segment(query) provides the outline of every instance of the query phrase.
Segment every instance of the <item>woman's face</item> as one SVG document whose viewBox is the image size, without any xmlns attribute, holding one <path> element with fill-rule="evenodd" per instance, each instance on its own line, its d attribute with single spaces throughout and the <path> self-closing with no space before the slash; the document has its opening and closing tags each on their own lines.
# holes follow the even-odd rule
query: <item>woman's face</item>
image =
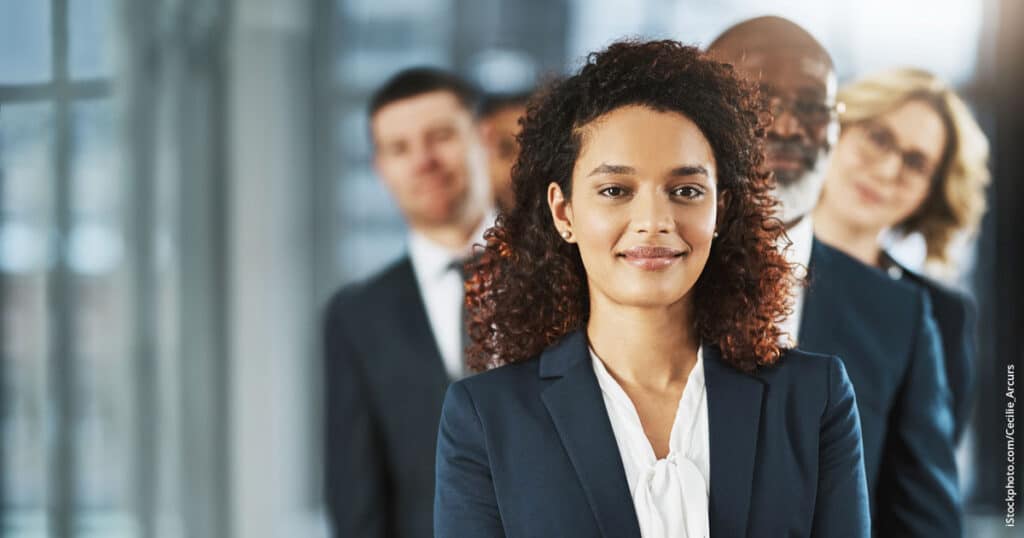
<svg viewBox="0 0 1024 538">
<path fill-rule="evenodd" d="M 603 299 L 616 304 L 645 307 L 670 306 L 686 296 L 700 275 L 709 256 L 717 215 L 717 170 L 712 148 L 698 127 L 689 119 L 678 113 L 660 112 L 641 106 L 624 106 L 596 119 L 583 129 L 582 146 L 573 171 L 571 199 L 567 200 L 556 182 L 549 185 L 548 200 L 558 232 L 571 231 L 568 241 L 578 244 L 592 300 Z"/>
<path fill-rule="evenodd" d="M 942 119 L 932 106 L 919 100 L 914 100 L 874 119 L 854 124 L 843 130 L 832 159 L 819 209 L 832 213 L 848 224 L 862 230 L 877 232 L 901 223 L 919 208 L 929 193 L 945 147 L 947 134 Z"/>
</svg>

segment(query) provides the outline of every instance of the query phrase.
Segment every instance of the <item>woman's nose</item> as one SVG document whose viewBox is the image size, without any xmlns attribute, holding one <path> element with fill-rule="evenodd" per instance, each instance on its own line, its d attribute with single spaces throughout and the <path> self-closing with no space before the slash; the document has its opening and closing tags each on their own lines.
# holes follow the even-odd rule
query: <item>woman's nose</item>
<svg viewBox="0 0 1024 538">
<path fill-rule="evenodd" d="M 897 181 L 902 171 L 902 156 L 897 152 L 889 152 L 879 158 L 874 164 L 874 175 L 879 179 L 887 183 Z"/>
<path fill-rule="evenodd" d="M 639 195 L 633 199 L 634 207 L 632 213 L 632 225 L 635 232 L 642 233 L 669 233 L 673 227 L 673 222 L 670 207 L 670 202 L 663 196 L 652 194 Z"/>
</svg>

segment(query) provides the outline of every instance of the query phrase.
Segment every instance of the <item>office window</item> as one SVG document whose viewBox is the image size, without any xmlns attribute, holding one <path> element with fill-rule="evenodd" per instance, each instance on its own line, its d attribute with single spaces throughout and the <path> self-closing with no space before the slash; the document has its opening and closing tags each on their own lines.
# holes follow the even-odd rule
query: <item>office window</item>
<svg viewBox="0 0 1024 538">
<path fill-rule="evenodd" d="M 36 1 L 2 0 L 0 24 L 0 279 L 3 289 L 0 365 L 3 403 L 0 474 L 3 478 L 0 530 L 4 536 L 135 536 L 131 513 L 135 449 L 132 386 L 129 262 L 123 238 L 125 205 L 118 104 L 111 90 L 112 69 L 110 20 L 114 17 L 112 0 L 70 0 Z"/>
</svg>

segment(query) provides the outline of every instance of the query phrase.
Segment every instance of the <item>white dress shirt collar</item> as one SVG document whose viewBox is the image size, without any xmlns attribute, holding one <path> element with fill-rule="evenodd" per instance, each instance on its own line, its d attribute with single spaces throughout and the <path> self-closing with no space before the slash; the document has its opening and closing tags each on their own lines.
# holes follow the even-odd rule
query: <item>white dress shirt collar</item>
<svg viewBox="0 0 1024 538">
<path fill-rule="evenodd" d="M 811 216 L 807 215 L 800 220 L 797 224 L 786 232 L 792 242 L 792 246 L 786 253 L 787 260 L 791 263 L 796 263 L 805 267 L 809 264 L 813 245 L 813 221 Z"/>
<path fill-rule="evenodd" d="M 478 244 L 484 244 L 483 233 L 494 224 L 495 215 L 493 211 L 488 211 L 485 215 L 465 244 L 457 250 L 453 250 L 432 240 L 422 233 L 410 228 L 408 242 L 410 257 L 415 270 L 426 279 L 439 277 L 448 272 L 451 262 L 461 259 L 468 259 L 473 253 L 473 245 Z"/>
<path fill-rule="evenodd" d="M 811 216 L 807 215 L 800 220 L 797 224 L 786 232 L 792 244 L 783 251 L 787 261 L 797 266 L 796 271 L 797 277 L 806 278 L 812 252 L 814 238 L 813 233 L 813 222 Z M 806 293 L 804 286 L 799 286 L 792 291 L 793 299 L 793 311 L 781 325 L 783 332 L 788 334 L 788 338 L 784 337 L 786 346 L 796 346 L 799 338 L 799 329 L 802 318 L 803 305 Z M 784 241 L 779 248 L 785 247 Z"/>
</svg>

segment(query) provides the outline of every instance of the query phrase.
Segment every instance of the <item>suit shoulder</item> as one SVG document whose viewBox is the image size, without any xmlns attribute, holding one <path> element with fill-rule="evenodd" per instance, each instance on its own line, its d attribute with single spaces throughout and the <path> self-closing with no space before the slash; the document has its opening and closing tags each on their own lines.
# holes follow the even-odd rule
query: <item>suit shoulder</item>
<svg viewBox="0 0 1024 538">
<path fill-rule="evenodd" d="M 415 278 L 412 266 L 411 258 L 407 255 L 403 256 L 395 260 L 379 271 L 366 279 L 364 283 L 365 288 L 374 290 L 389 286 L 396 280 L 411 278 Z"/>
<path fill-rule="evenodd" d="M 816 250 L 823 258 L 827 258 L 829 264 L 841 277 L 845 283 L 859 287 L 868 287 L 876 290 L 880 293 L 901 295 L 912 297 L 921 293 L 919 287 L 912 283 L 899 278 L 893 278 L 885 272 L 877 268 L 869 266 L 841 251 L 820 241 L 816 241 Z M 831 278 L 835 275 L 827 275 Z"/>
<path fill-rule="evenodd" d="M 530 359 L 502 366 L 470 376 L 453 383 L 453 386 L 457 385 L 469 393 L 475 401 L 496 399 L 503 400 L 515 393 L 529 392 L 531 387 L 539 387 L 539 355 Z"/>
<path fill-rule="evenodd" d="M 833 355 L 809 352 L 797 349 L 787 349 L 783 353 L 776 365 L 762 372 L 762 377 L 773 384 L 781 381 L 794 385 L 827 386 L 831 378 L 836 375 L 846 377 L 846 369 L 843 361 L 840 357 Z"/>
<path fill-rule="evenodd" d="M 411 262 L 408 256 L 404 256 L 379 271 L 361 280 L 347 284 L 333 293 L 327 302 L 325 309 L 328 317 L 340 315 L 354 308 L 360 309 L 368 301 L 393 288 L 396 281 L 405 278 L 415 278 L 412 272 Z"/>
<path fill-rule="evenodd" d="M 853 390 L 843 362 L 838 356 L 807 352 L 796 349 L 790 349 L 785 351 L 777 364 L 762 373 L 762 378 L 772 386 L 775 392 L 787 394 L 787 398 L 792 398 L 821 409 L 825 409 L 834 396 L 833 391 L 837 389 L 840 393 Z"/>
<path fill-rule="evenodd" d="M 524 378 L 537 378 L 539 370 L 539 356 L 535 356 L 529 359 L 505 365 L 473 375 L 459 381 L 472 390 L 501 390 L 502 387 L 519 385 Z"/>
<path fill-rule="evenodd" d="M 815 252 L 824 263 L 817 265 L 819 271 L 816 277 L 812 270 L 810 287 L 815 288 L 815 278 L 837 282 L 844 288 L 843 298 L 872 312 L 871 317 L 881 313 L 878 309 L 884 310 L 885 315 L 876 316 L 876 320 L 907 319 L 917 319 L 925 304 L 931 302 L 928 292 L 921 286 L 905 278 L 894 278 L 880 269 L 868 266 L 835 248 L 816 241 Z"/>
<path fill-rule="evenodd" d="M 915 284 L 923 289 L 930 297 L 933 307 L 937 309 L 949 309 L 961 313 L 971 311 L 975 308 L 973 299 L 966 293 L 899 265 L 900 269 L 906 280 Z"/>
<path fill-rule="evenodd" d="M 777 379 L 783 377 L 797 381 L 805 381 L 820 380 L 823 376 L 827 376 L 830 369 L 838 367 L 843 368 L 842 361 L 837 357 L 833 355 L 809 352 L 798 349 L 785 349 L 776 364 L 760 371 L 761 377 Z"/>
<path fill-rule="evenodd" d="M 833 355 L 807 351 L 795 347 L 790 349 L 785 349 L 782 355 L 781 360 L 787 361 L 793 363 L 803 363 L 812 364 L 816 366 L 820 365 L 822 360 L 827 361 L 839 360 Z"/>
</svg>

